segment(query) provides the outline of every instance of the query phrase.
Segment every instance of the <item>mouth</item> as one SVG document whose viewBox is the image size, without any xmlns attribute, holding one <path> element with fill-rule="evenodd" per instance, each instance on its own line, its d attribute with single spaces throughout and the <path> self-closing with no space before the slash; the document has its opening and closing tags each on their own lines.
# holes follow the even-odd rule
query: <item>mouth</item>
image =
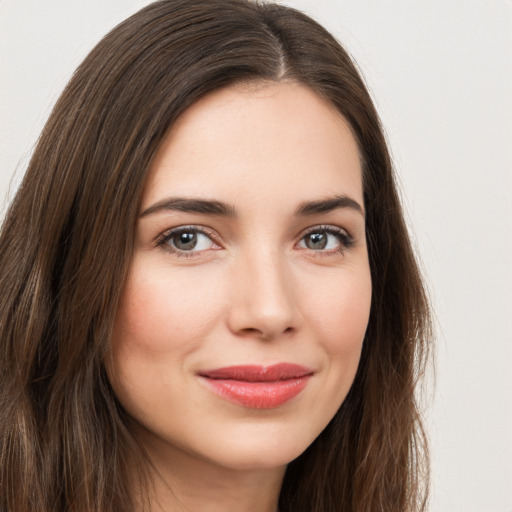
<svg viewBox="0 0 512 512">
<path fill-rule="evenodd" d="M 226 367 L 199 372 L 198 375 L 208 388 L 222 398 L 242 406 L 257 409 L 269 409 L 278 407 L 293 399 L 304 389 L 314 372 L 310 369 L 299 365 L 288 363 L 280 363 L 269 366 L 247 365 Z"/>
</svg>

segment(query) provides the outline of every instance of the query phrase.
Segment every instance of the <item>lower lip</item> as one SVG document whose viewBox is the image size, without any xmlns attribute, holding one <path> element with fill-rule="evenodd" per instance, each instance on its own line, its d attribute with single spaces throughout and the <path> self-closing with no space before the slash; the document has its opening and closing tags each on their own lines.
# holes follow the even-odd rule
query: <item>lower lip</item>
<svg viewBox="0 0 512 512">
<path fill-rule="evenodd" d="M 296 396 L 305 388 L 311 375 L 307 375 L 300 377 L 276 381 L 254 382 L 226 379 L 213 379 L 205 377 L 201 377 L 211 390 L 223 398 L 243 406 L 256 409 L 269 409 L 279 407 L 292 399 Z"/>
</svg>

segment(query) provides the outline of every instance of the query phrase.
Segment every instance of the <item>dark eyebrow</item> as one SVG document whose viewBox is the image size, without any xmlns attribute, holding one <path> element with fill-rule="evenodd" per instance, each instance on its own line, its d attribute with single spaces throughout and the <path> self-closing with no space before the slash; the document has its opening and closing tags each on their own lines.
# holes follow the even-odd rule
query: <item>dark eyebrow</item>
<svg viewBox="0 0 512 512">
<path fill-rule="evenodd" d="M 234 207 L 223 202 L 212 200 L 208 200 L 193 198 L 182 198 L 176 197 L 161 200 L 145 209 L 139 216 L 142 217 L 155 213 L 166 211 L 177 211 L 189 213 L 194 213 L 214 215 L 226 217 L 233 217 L 237 215 Z M 341 208 L 350 208 L 364 215 L 363 209 L 359 203 L 346 195 L 342 195 L 322 200 L 301 203 L 296 210 L 296 216 L 306 216 L 326 213 Z"/>
<path fill-rule="evenodd" d="M 345 195 L 341 195 L 323 200 L 301 203 L 296 211 L 296 215 L 301 216 L 306 216 L 327 213 L 340 208 L 349 208 L 358 212 L 364 216 L 364 211 L 361 205 L 355 200 Z"/>
<path fill-rule="evenodd" d="M 220 201 L 191 198 L 177 198 L 168 198 L 161 200 L 145 209 L 139 216 L 142 217 L 155 213 L 165 211 L 178 211 L 182 212 L 215 215 L 227 217 L 235 217 L 235 211 L 234 207 Z"/>
</svg>

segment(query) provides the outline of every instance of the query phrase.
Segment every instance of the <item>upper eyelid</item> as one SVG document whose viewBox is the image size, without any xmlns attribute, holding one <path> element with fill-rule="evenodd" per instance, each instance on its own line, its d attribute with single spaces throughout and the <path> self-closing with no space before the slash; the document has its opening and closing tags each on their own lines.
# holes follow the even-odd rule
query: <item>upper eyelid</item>
<svg viewBox="0 0 512 512">
<path fill-rule="evenodd" d="M 301 231 L 298 236 L 299 241 L 305 236 L 311 233 L 318 231 L 324 231 L 332 233 L 344 234 L 351 239 L 355 239 L 351 232 L 346 228 L 341 227 L 336 225 L 328 224 L 324 224 L 322 225 L 318 225 L 312 226 Z"/>
<path fill-rule="evenodd" d="M 214 231 L 204 226 L 198 225 L 182 225 L 167 229 L 161 233 L 156 237 L 154 242 L 156 246 L 160 245 L 177 233 L 189 231 L 195 231 L 205 235 L 209 237 L 214 243 L 219 243 L 220 245 L 219 239 L 216 235 Z"/>
<path fill-rule="evenodd" d="M 319 224 L 310 227 L 303 230 L 302 233 L 307 233 L 317 231 L 343 231 L 349 234 L 349 231 L 345 228 L 336 225 L 330 224 Z"/>
<path fill-rule="evenodd" d="M 223 245 L 222 238 L 217 232 L 217 231 L 204 225 L 192 224 L 187 224 L 169 228 L 159 234 L 155 239 L 155 245 L 159 245 L 166 242 L 165 241 L 169 238 L 177 233 L 189 231 L 196 231 L 209 237 L 215 244 Z M 317 224 L 301 230 L 296 237 L 296 243 L 300 242 L 307 235 L 316 231 L 324 231 L 332 233 L 344 234 L 353 241 L 355 241 L 354 237 L 348 229 L 332 224 Z"/>
<path fill-rule="evenodd" d="M 356 237 L 354 237 L 348 229 L 335 225 L 321 225 L 313 226 L 301 232 L 297 244 L 301 243 L 304 238 L 308 235 L 312 233 L 319 232 L 326 232 L 334 236 L 338 235 L 343 250 L 351 248 L 358 244 Z M 315 251 L 318 255 L 323 254 L 329 253 L 329 251 Z"/>
<path fill-rule="evenodd" d="M 181 225 L 171 228 L 168 229 L 163 232 L 163 234 L 169 234 L 178 232 L 195 231 L 206 234 L 210 234 L 213 230 L 210 229 L 205 226 L 199 225 L 189 224 L 191 225 Z"/>
</svg>

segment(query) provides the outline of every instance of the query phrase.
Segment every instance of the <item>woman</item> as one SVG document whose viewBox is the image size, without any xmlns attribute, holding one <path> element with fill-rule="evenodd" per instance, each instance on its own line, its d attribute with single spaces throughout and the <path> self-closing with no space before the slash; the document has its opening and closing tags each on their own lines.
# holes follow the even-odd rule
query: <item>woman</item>
<svg viewBox="0 0 512 512">
<path fill-rule="evenodd" d="M 385 142 L 373 104 L 348 55 L 322 27 L 294 9 L 242 0 L 165 0 L 150 5 L 108 33 L 80 66 L 50 116 L 23 181 L 3 224 L 0 243 L 1 329 L 1 508 L 10 512 L 49 511 L 237 510 L 242 511 L 405 511 L 426 509 L 426 447 L 413 391 L 424 366 L 430 334 L 427 302 L 402 215 Z"/>
</svg>

